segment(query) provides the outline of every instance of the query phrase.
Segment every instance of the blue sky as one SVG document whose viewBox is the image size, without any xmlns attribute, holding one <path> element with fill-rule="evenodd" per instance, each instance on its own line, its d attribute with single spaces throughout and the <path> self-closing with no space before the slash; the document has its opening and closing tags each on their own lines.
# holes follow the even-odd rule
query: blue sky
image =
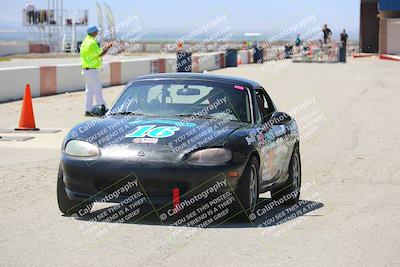
<svg viewBox="0 0 400 267">
<path fill-rule="evenodd" d="M 108 0 L 107 2 L 113 10 L 117 22 L 133 14 L 138 14 L 141 26 L 149 33 L 182 33 L 187 32 L 218 15 L 226 14 L 228 20 L 227 24 L 237 33 L 250 32 L 260 32 L 267 35 L 275 33 L 306 16 L 315 14 L 315 25 L 321 25 L 327 23 L 336 34 L 345 27 L 352 35 L 357 35 L 359 28 L 359 12 L 360 0 L 257 0 L 253 1 L 217 0 L 186 1 L 170 0 L 136 0 L 132 1 Z M 17 27 L 21 26 L 21 10 L 25 4 L 24 0 L 3 1 L 2 14 L 0 21 L 0 28 Z M 64 8 L 69 9 L 88 9 L 90 14 L 89 21 L 97 24 L 95 0 L 64 0 Z M 33 0 L 34 4 L 39 8 L 47 7 L 47 0 Z"/>
</svg>

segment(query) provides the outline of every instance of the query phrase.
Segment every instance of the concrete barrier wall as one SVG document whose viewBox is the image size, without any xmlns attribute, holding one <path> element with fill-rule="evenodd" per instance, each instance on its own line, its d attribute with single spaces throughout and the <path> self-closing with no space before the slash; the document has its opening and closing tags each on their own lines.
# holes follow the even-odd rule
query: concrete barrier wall
<svg viewBox="0 0 400 267">
<path fill-rule="evenodd" d="M 150 74 L 151 72 L 151 63 L 152 59 L 138 59 L 136 60 L 125 60 L 121 61 L 121 82 L 124 84 L 137 77 L 143 75 Z"/>
<path fill-rule="evenodd" d="M 0 70 L 0 81 L 2 81 L 0 92 L 0 102 L 4 102 L 14 100 L 22 99 L 25 89 L 26 84 L 29 83 L 31 87 L 31 93 L 34 98 L 40 96 L 40 67 L 20 67 L 18 68 L 11 68 L 4 70 Z"/>
<path fill-rule="evenodd" d="M 29 44 L 29 53 L 49 53 L 50 51 L 50 47 L 48 45 L 42 44 Z"/>
<path fill-rule="evenodd" d="M 111 85 L 111 72 L 110 63 L 106 63 L 108 64 L 104 64 L 103 69 L 100 71 L 99 72 L 101 82 L 103 87 L 106 87 Z M 83 78 L 84 77 L 80 78 L 83 79 Z M 80 69 L 80 66 L 79 67 Z"/>
<path fill-rule="evenodd" d="M 121 46 L 122 50 L 129 52 L 171 52 L 175 52 L 177 48 L 177 44 L 173 41 L 160 43 L 126 42 L 120 41 L 116 46 Z M 16 54 L 39 53 L 47 53 L 53 50 L 48 45 L 42 44 L 33 44 L 17 42 L 5 42 L 0 44 L 0 56 L 4 56 Z M 189 49 L 193 52 L 197 52 L 206 53 L 220 50 L 219 49 L 220 45 L 213 42 L 203 43 L 190 42 L 183 44 L 183 50 L 189 50 Z M 226 43 L 225 45 L 231 48 L 239 49 L 242 45 L 234 42 L 232 43 Z"/>
<path fill-rule="evenodd" d="M 0 43 L 0 56 L 16 55 L 20 54 L 37 53 L 46 53 L 50 52 L 49 46 L 44 44 L 39 44 L 19 43 L 15 43 L 9 42 L 11 43 Z"/>
<path fill-rule="evenodd" d="M 85 87 L 85 83 L 81 73 L 81 68 L 75 64 L 67 64 L 63 65 L 60 65 L 56 66 L 57 70 L 56 91 L 56 93 L 62 93 L 66 92 L 83 90 Z"/>
<path fill-rule="evenodd" d="M 81 73 L 81 68 L 80 64 L 64 64 L 55 66 L 27 67 L 23 67 L 0 69 L 0 79 L 2 86 L 0 93 L 0 102 L 22 99 L 25 87 L 28 82 L 31 86 L 32 97 L 52 95 L 60 93 L 84 90 L 85 86 L 84 78 Z M 103 86 L 118 85 L 125 84 L 131 80 L 139 76 L 154 73 L 176 72 L 176 57 L 169 57 L 167 58 L 154 58 L 123 60 L 118 62 L 114 62 L 105 65 L 102 71 L 100 71 L 100 78 Z M 215 52 L 204 54 L 194 54 L 192 57 L 192 72 L 198 72 L 209 71 L 225 67 L 225 52 Z M 247 64 L 248 60 L 243 63 L 243 59 L 250 57 L 248 51 L 240 51 L 240 55 L 243 56 L 242 63 Z"/>
<path fill-rule="evenodd" d="M 176 57 L 167 57 L 166 60 L 166 73 L 176 72 L 177 61 Z"/>
<path fill-rule="evenodd" d="M 30 48 L 28 43 L 1 43 L 0 46 L 0 56 L 6 56 L 16 54 L 26 54 L 30 53 Z"/>
<path fill-rule="evenodd" d="M 225 62 L 224 58 L 225 54 L 224 52 L 217 52 L 213 53 L 201 54 L 193 55 L 192 58 L 192 71 L 194 72 L 198 72 L 209 71 L 219 69 L 225 67 Z"/>
<path fill-rule="evenodd" d="M 85 90 L 85 82 L 83 77 L 81 68 L 80 64 L 64 64 L 55 66 L 56 70 L 56 80 L 55 89 L 56 87 L 55 93 L 61 93 L 74 91 Z M 101 81 L 103 86 L 106 87 L 111 85 L 111 71 L 110 64 L 105 65 L 103 70 L 99 72 Z"/>
</svg>

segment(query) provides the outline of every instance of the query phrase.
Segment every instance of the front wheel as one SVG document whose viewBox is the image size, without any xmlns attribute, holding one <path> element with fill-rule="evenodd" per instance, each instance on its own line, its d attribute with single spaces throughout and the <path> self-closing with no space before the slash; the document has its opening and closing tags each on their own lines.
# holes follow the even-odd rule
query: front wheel
<svg viewBox="0 0 400 267">
<path fill-rule="evenodd" d="M 259 181 L 258 176 L 259 178 L 259 164 L 256 158 L 252 157 L 249 161 L 245 169 L 242 177 L 239 182 L 237 191 L 237 195 L 239 200 L 239 205 L 242 211 L 241 216 L 247 218 L 247 214 L 252 214 L 255 210 L 259 195 L 258 185 Z"/>
<path fill-rule="evenodd" d="M 69 199 L 69 198 L 66 193 L 65 189 L 65 185 L 63 179 L 63 174 L 62 165 L 60 164 L 58 172 L 57 185 L 57 198 L 59 210 L 64 214 L 70 216 L 75 216 L 79 217 L 87 214 L 90 213 L 93 203 L 89 201 L 78 201 Z"/>
<path fill-rule="evenodd" d="M 289 176 L 288 180 L 283 186 L 273 190 L 271 192 L 272 199 L 281 202 L 283 198 L 284 204 L 290 205 L 294 205 L 299 201 L 301 185 L 301 163 L 300 158 L 299 147 L 295 146 L 293 150 L 289 166 L 288 173 L 289 171 Z"/>
</svg>

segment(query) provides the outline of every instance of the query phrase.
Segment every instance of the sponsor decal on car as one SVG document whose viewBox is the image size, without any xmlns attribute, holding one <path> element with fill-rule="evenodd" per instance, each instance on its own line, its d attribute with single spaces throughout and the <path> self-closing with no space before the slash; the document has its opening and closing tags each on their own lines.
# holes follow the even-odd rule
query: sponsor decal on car
<svg viewBox="0 0 400 267">
<path fill-rule="evenodd" d="M 158 143 L 158 140 L 160 139 L 154 138 L 136 138 L 131 141 L 134 143 L 149 144 L 154 144 Z"/>
<path fill-rule="evenodd" d="M 243 91 L 245 88 L 245 87 L 240 85 L 236 85 L 235 84 L 234 89 Z"/>
<path fill-rule="evenodd" d="M 130 138 L 142 138 L 146 137 L 155 138 L 164 138 L 169 137 L 175 135 L 175 132 L 180 130 L 180 128 L 179 127 L 171 126 L 163 126 L 155 127 L 158 125 L 141 125 L 143 126 L 138 126 L 134 131 L 126 135 L 125 136 L 125 137 Z"/>
</svg>

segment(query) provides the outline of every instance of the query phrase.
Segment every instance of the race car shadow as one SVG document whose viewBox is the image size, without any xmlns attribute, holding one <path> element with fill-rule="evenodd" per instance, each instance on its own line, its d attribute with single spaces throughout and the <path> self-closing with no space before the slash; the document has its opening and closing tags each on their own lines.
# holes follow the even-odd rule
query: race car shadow
<svg viewBox="0 0 400 267">
<path fill-rule="evenodd" d="M 315 214 L 308 214 L 323 207 L 323 203 L 306 200 L 301 200 L 296 204 L 291 206 L 285 205 L 280 205 L 269 198 L 260 198 L 254 213 L 244 216 L 244 211 L 226 208 L 218 210 L 212 208 L 201 210 L 194 208 L 186 209 L 175 214 L 167 214 L 172 210 L 168 207 L 157 207 L 146 205 L 139 208 L 131 209 L 118 205 L 94 210 L 90 214 L 75 219 L 79 220 L 103 223 L 120 223 L 131 224 L 154 225 L 160 225 L 176 227 L 205 228 L 232 228 L 269 227 L 286 223 L 293 220 L 299 220 L 313 216 L 320 216 Z"/>
</svg>

